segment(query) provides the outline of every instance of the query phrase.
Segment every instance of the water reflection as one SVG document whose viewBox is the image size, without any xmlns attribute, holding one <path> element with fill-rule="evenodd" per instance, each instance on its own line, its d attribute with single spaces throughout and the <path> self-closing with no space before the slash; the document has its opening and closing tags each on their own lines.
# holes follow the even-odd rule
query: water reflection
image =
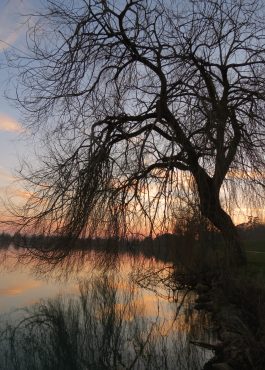
<svg viewBox="0 0 265 370">
<path fill-rule="evenodd" d="M 212 354 L 190 344 L 190 339 L 209 342 L 211 334 L 208 329 L 209 325 L 207 316 L 193 311 L 194 293 L 188 290 L 180 290 L 177 283 L 173 278 L 174 269 L 171 265 L 141 256 L 134 257 L 128 254 L 121 254 L 110 260 L 109 254 L 93 252 L 73 254 L 49 271 L 41 267 L 42 261 L 25 255 L 24 251 L 10 250 L 4 261 L 10 272 L 6 272 L 6 287 L 0 287 L 0 294 L 25 295 L 27 290 L 35 291 L 31 298 L 38 303 L 1 318 L 1 343 L 0 368 L 9 370 L 90 369 L 95 370 L 100 369 L 200 369 Z M 11 284 L 9 279 L 12 275 Z"/>
<path fill-rule="evenodd" d="M 156 316 L 152 317 L 146 314 L 146 306 L 143 297 L 133 284 L 126 290 L 119 290 L 121 279 L 110 272 L 89 280 L 83 280 L 79 286 L 80 292 L 78 297 L 72 297 L 60 296 L 55 299 L 43 301 L 24 311 L 24 317 L 2 329 L 2 354 L 0 362 L 0 368 L 13 370 L 22 369 L 67 369 L 71 370 L 98 369 L 201 369 L 205 359 L 205 354 L 196 347 L 189 345 L 189 339 L 193 335 L 192 330 L 193 326 L 183 317 L 170 323 L 166 318 L 160 315 L 158 302 L 156 308 Z"/>
</svg>

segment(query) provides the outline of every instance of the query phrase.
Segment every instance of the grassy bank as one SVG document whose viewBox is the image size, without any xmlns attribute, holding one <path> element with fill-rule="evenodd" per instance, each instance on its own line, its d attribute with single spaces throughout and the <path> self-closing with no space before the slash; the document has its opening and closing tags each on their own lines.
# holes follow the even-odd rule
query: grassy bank
<svg viewBox="0 0 265 370">
<path fill-rule="evenodd" d="M 213 319 L 216 323 L 218 328 L 218 336 L 222 344 L 219 348 L 214 359 L 205 369 L 209 370 L 214 369 L 211 364 L 222 363 L 228 365 L 230 370 L 264 370 L 265 366 L 265 321 L 264 317 L 265 309 L 265 296 L 264 277 L 247 273 L 239 272 L 230 275 L 213 283 L 208 292 L 208 297 L 203 293 L 199 298 L 208 310 L 210 309 L 213 315 Z"/>
<path fill-rule="evenodd" d="M 257 272 L 259 271 L 264 273 L 265 275 L 265 240 L 263 241 L 246 241 L 244 242 L 244 246 L 246 251 L 248 263 L 249 265 L 248 267 L 250 271 Z"/>
<path fill-rule="evenodd" d="M 265 271 L 265 241 L 248 241 L 244 243 L 247 256 L 247 266 L 241 269 L 223 271 L 215 260 L 216 256 L 209 247 L 207 250 L 204 245 L 198 255 L 201 259 L 203 252 L 208 251 L 204 255 L 204 260 L 193 261 L 193 269 L 192 274 L 189 266 L 186 277 L 188 281 L 192 275 L 191 283 L 195 289 L 199 280 L 199 287 L 198 292 L 199 296 L 197 304 L 198 309 L 203 309 L 212 313 L 212 316 L 217 328 L 217 334 L 221 344 L 216 351 L 216 355 L 211 362 L 206 365 L 205 369 L 210 370 L 215 369 L 215 365 L 221 363 L 220 368 L 235 370 L 265 370 Z"/>
</svg>

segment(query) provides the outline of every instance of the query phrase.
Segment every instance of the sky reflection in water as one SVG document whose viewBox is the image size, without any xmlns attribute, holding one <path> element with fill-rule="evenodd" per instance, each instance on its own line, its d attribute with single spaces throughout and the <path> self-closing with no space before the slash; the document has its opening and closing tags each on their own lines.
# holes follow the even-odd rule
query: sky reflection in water
<svg viewBox="0 0 265 370">
<path fill-rule="evenodd" d="M 176 341 L 186 346 L 190 339 L 209 341 L 211 334 L 207 328 L 208 324 L 208 318 L 192 309 L 194 302 L 194 294 L 190 291 L 183 304 L 182 300 L 186 292 L 178 292 L 178 299 L 170 291 L 170 287 L 159 283 L 151 284 L 150 273 L 159 271 L 166 275 L 165 264 L 157 261 L 153 258 L 149 259 L 142 256 L 133 257 L 127 254 L 121 254 L 110 269 L 104 267 L 103 256 L 92 251 L 81 255 L 72 255 L 69 260 L 57 265 L 54 270 L 43 273 L 45 269 L 41 261 L 34 259 L 22 259 L 18 264 L 17 257 L 23 252 L 10 248 L 3 259 L 0 283 L 0 312 L 5 314 L 1 316 L 14 325 L 17 319 L 23 317 L 31 317 L 29 327 L 33 326 L 33 334 L 42 330 L 34 320 L 45 310 L 46 314 L 55 307 L 62 307 L 62 313 L 67 319 L 68 311 L 72 306 L 76 310 L 78 325 L 83 331 L 84 316 L 93 317 L 101 322 L 105 315 L 104 310 L 107 310 L 106 316 L 112 314 L 109 310 L 113 305 L 114 311 L 114 321 L 120 318 L 126 334 L 128 330 L 139 330 L 139 335 L 145 337 L 151 329 L 152 345 L 161 347 L 163 340 L 167 345 L 167 351 L 172 347 L 177 333 L 179 333 Z M 87 289 L 85 299 L 88 304 L 88 313 L 82 312 L 82 290 Z M 212 355 L 196 349 L 195 358 L 199 354 L 201 360 L 205 361 Z M 22 325 L 16 335 L 27 337 L 27 326 Z M 20 308 L 30 306 L 29 310 L 9 315 L 14 309 Z M 21 356 L 22 347 L 16 354 L 10 352 L 6 357 Z M 94 328 L 101 339 L 102 328 Z M 127 361 L 136 348 L 132 347 L 128 353 Z M 181 354 L 182 358 L 189 354 L 190 349 Z M 139 359 L 139 367 L 131 367 L 141 369 L 143 365 Z M 134 282 L 141 281 L 142 287 Z M 36 333 L 35 342 L 40 339 Z M 132 329 L 130 322 L 136 326 Z M 53 332 L 49 338 L 55 337 Z M 75 361 L 79 361 L 79 353 Z M 35 369 L 43 369 L 40 365 Z M 157 275 L 152 281 L 157 281 Z M 18 337 L 18 343 L 22 342 Z M 62 270 L 67 267 L 68 271 Z M 41 343 L 39 348 L 44 347 Z M 96 323 L 92 321 L 92 326 Z M 136 340 L 133 336 L 132 341 Z M 23 362 L 23 358 L 19 360 Z"/>
</svg>

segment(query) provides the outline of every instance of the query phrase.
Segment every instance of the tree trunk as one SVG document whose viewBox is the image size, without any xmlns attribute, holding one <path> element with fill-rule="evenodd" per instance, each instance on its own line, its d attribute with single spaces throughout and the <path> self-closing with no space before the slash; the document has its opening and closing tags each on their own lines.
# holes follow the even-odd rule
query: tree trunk
<svg viewBox="0 0 265 370">
<path fill-rule="evenodd" d="M 206 174 L 198 176 L 194 176 L 197 184 L 200 201 L 200 208 L 202 215 L 209 219 L 217 229 L 219 229 L 223 236 L 225 243 L 226 247 L 225 254 L 227 267 L 242 266 L 246 264 L 246 255 L 242 246 L 238 233 L 237 229 L 232 220 L 230 216 L 223 210 L 221 206 L 219 197 L 220 187 L 216 186 L 213 179 Z"/>
</svg>

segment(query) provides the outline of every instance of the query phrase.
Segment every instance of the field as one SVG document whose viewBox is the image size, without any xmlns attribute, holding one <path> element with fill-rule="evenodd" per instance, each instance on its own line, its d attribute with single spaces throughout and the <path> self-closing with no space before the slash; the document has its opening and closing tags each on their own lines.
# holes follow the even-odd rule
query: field
<svg viewBox="0 0 265 370">
<path fill-rule="evenodd" d="M 244 243 L 248 261 L 250 263 L 250 267 L 251 271 L 253 269 L 257 271 L 264 272 L 265 274 L 265 240 L 263 241 L 245 241 L 245 243 Z"/>
</svg>

